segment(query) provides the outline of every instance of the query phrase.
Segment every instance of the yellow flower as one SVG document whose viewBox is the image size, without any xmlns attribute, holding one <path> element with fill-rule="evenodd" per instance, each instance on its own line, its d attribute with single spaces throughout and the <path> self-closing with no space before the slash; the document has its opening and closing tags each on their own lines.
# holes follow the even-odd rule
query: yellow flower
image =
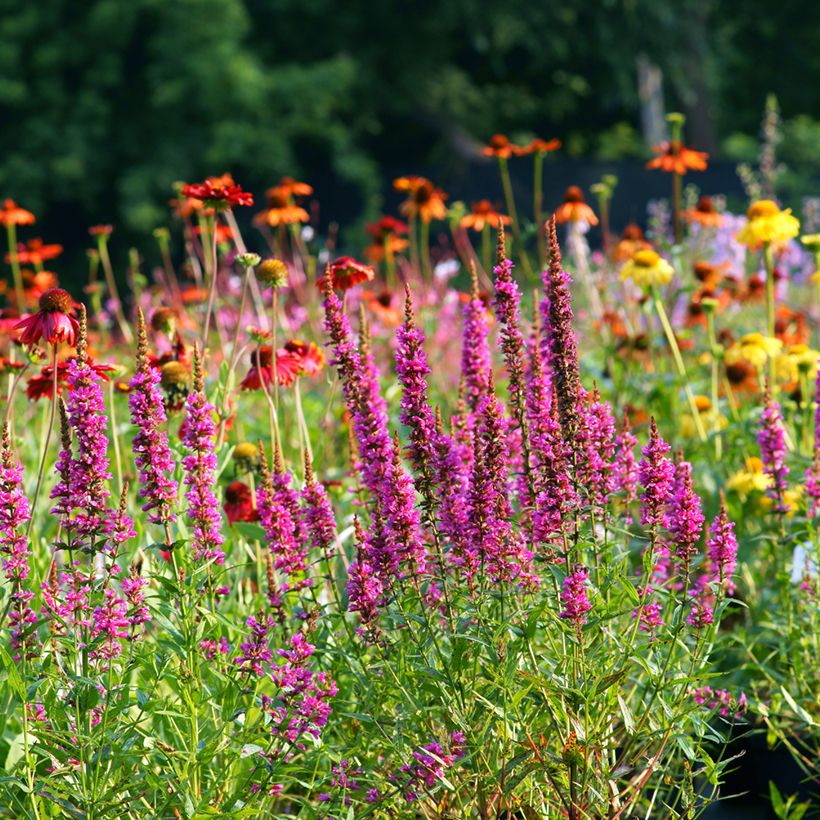
<svg viewBox="0 0 820 820">
<path fill-rule="evenodd" d="M 781 211 L 777 204 L 770 200 L 760 200 L 752 204 L 747 211 L 748 221 L 736 236 L 737 241 L 751 249 L 755 249 L 766 243 L 781 243 L 797 236 L 800 228 L 799 220 L 791 214 L 791 209 Z"/>
<path fill-rule="evenodd" d="M 794 488 L 787 489 L 783 494 L 783 504 L 788 507 L 787 518 L 792 516 L 802 507 L 803 503 L 804 485 L 799 485 Z M 768 512 L 774 505 L 774 500 L 767 496 L 759 498 L 761 507 Z"/>
<path fill-rule="evenodd" d="M 653 250 L 644 249 L 636 252 L 621 270 L 620 277 L 622 281 L 631 279 L 641 288 L 668 284 L 673 275 L 674 271 L 670 263 Z"/>
<path fill-rule="evenodd" d="M 778 355 L 782 348 L 782 342 L 776 338 L 764 336 L 759 333 L 752 333 L 744 335 L 725 352 L 725 363 L 730 366 L 741 361 L 749 363 L 758 368 L 763 367 L 769 357 Z"/>
<path fill-rule="evenodd" d="M 802 372 L 813 378 L 818 372 L 818 358 L 820 358 L 820 352 L 811 348 L 804 344 L 794 344 L 787 347 L 785 351 L 777 359 L 777 370 L 778 378 L 786 382 L 796 382 Z"/>
<path fill-rule="evenodd" d="M 764 492 L 770 485 L 771 477 L 764 472 L 762 461 L 756 457 L 747 457 L 744 468 L 734 473 L 727 481 L 727 489 L 736 493 L 744 499 L 754 492 Z"/>
</svg>

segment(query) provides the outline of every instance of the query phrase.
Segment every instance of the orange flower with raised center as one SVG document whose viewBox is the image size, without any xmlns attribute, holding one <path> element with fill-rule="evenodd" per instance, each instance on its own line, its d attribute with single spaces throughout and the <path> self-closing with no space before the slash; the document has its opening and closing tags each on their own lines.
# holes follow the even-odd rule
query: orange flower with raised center
<svg viewBox="0 0 820 820">
<path fill-rule="evenodd" d="M 5 226 L 16 225 L 30 225 L 36 222 L 34 214 L 18 206 L 13 199 L 5 199 L 0 208 L 0 224 Z"/>
<path fill-rule="evenodd" d="M 287 187 L 279 186 L 274 186 L 265 192 L 267 208 L 255 215 L 254 224 L 275 227 L 308 222 L 310 217 L 307 211 L 294 203 L 292 195 Z"/>
<path fill-rule="evenodd" d="M 290 340 L 284 346 L 284 350 L 296 357 L 300 360 L 301 364 L 300 376 L 312 377 L 320 373 L 326 362 L 326 358 L 324 353 L 320 347 L 313 342 L 307 342 L 300 340 Z"/>
<path fill-rule="evenodd" d="M 233 233 L 230 226 L 222 224 L 217 224 L 216 229 L 216 239 L 218 244 L 223 244 L 230 243 L 233 239 Z M 202 230 L 200 225 L 196 225 L 193 230 L 196 235 L 201 235 Z"/>
<path fill-rule="evenodd" d="M 683 175 L 688 171 L 704 171 L 707 167 L 708 153 L 697 151 L 684 146 L 680 140 L 670 140 L 652 148 L 657 155 L 645 165 L 647 169 L 659 169 L 665 172 Z"/>
<path fill-rule="evenodd" d="M 280 180 L 279 184 L 270 190 L 275 190 L 281 194 L 292 198 L 312 195 L 314 191 L 313 187 L 306 183 L 298 181 L 293 178 L 288 176 L 283 176 Z"/>
<path fill-rule="evenodd" d="M 394 189 L 401 191 L 408 191 L 408 196 L 400 209 L 402 214 L 411 219 L 417 217 L 424 223 L 428 223 L 435 219 L 445 219 L 447 212 L 444 202 L 448 195 L 426 178 L 418 176 L 400 177 L 394 181 Z"/>
<path fill-rule="evenodd" d="M 504 215 L 497 211 L 489 200 L 484 199 L 472 204 L 472 212 L 464 216 L 460 221 L 460 227 L 473 230 L 480 232 L 487 226 L 497 230 L 500 225 L 506 225 L 510 224 L 511 220 L 509 216 Z"/>
<path fill-rule="evenodd" d="M 572 223 L 583 222 L 593 226 L 598 224 L 598 220 L 590 206 L 586 202 L 581 188 L 577 186 L 571 186 L 565 191 L 564 201 L 555 212 L 555 219 L 557 223 L 561 223 L 572 222 Z"/>
<path fill-rule="evenodd" d="M 374 280 L 375 272 L 372 267 L 359 262 L 349 255 L 337 259 L 328 265 L 326 275 L 330 275 L 332 284 L 334 290 L 345 291 L 360 283 Z M 316 286 L 321 292 L 325 289 L 325 274 L 317 279 Z"/>
<path fill-rule="evenodd" d="M 719 227 L 723 221 L 723 215 L 717 211 L 710 197 L 706 196 L 701 196 L 694 208 L 689 209 L 683 212 L 683 216 L 689 223 L 696 223 L 706 227 Z"/>
<path fill-rule="evenodd" d="M 507 159 L 514 154 L 515 147 L 504 134 L 494 134 L 490 139 L 488 143 L 482 150 L 482 154 L 486 156 L 494 156 L 498 158 Z"/>
<path fill-rule="evenodd" d="M 727 262 L 718 265 L 699 260 L 694 262 L 693 271 L 696 279 L 704 284 L 704 287 L 715 288 L 731 265 Z"/>
<path fill-rule="evenodd" d="M 562 145 L 561 141 L 557 139 L 545 140 L 538 138 L 534 138 L 531 142 L 524 146 L 512 146 L 512 153 L 516 156 L 524 156 L 536 153 L 540 154 L 544 154 L 558 150 Z"/>
<path fill-rule="evenodd" d="M 62 342 L 74 347 L 79 327 L 77 320 L 73 318 L 74 302 L 70 295 L 63 289 L 53 288 L 44 293 L 39 299 L 39 311 L 18 321 L 14 328 L 19 334 L 19 341 L 25 345 L 34 346 L 42 339 L 48 344 L 56 344 Z"/>
<path fill-rule="evenodd" d="M 645 250 L 652 250 L 652 245 L 645 238 L 644 233 L 640 226 L 634 223 L 629 223 L 624 229 L 620 240 L 613 249 L 612 254 L 614 260 L 620 262 L 624 262 L 632 258 L 638 251 Z"/>
</svg>

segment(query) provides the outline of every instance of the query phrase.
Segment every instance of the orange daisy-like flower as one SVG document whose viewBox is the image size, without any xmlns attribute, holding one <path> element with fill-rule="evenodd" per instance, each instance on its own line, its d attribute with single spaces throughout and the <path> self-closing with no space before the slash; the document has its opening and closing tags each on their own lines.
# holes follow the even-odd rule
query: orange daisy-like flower
<svg viewBox="0 0 820 820">
<path fill-rule="evenodd" d="M 486 156 L 492 156 L 507 159 L 515 153 L 515 147 L 504 134 L 494 134 L 490 139 L 487 145 L 482 150 L 482 154 Z"/>
<path fill-rule="evenodd" d="M 580 187 L 576 186 L 571 186 L 565 191 L 564 201 L 555 212 L 555 219 L 557 223 L 576 222 L 585 222 L 590 225 L 593 226 L 598 224 L 598 220 L 590 206 L 586 204 L 584 196 Z"/>
<path fill-rule="evenodd" d="M 394 293 L 389 290 L 384 290 L 378 293 L 368 292 L 363 293 L 362 297 L 366 302 L 368 307 L 380 322 L 387 327 L 398 327 L 402 322 L 404 317 L 402 304 L 402 300 Z"/>
<path fill-rule="evenodd" d="M 517 156 L 524 156 L 536 153 L 540 154 L 544 154 L 555 151 L 561 148 L 562 144 L 558 139 L 545 140 L 538 138 L 534 138 L 531 142 L 524 146 L 512 146 L 512 153 Z"/>
<path fill-rule="evenodd" d="M 22 319 L 13 327 L 20 332 L 19 341 L 25 345 L 36 345 L 42 338 L 48 345 L 63 342 L 74 347 L 79 329 L 79 323 L 70 314 L 74 308 L 74 301 L 64 289 L 52 288 L 40 296 L 38 312 Z"/>
<path fill-rule="evenodd" d="M 101 225 L 90 226 L 88 233 L 93 237 L 105 236 L 109 236 L 113 231 L 113 226 L 109 224 L 99 224 Z"/>
<path fill-rule="evenodd" d="M 321 372 L 325 364 L 326 360 L 325 354 L 319 346 L 312 342 L 307 342 L 300 340 L 291 340 L 284 345 L 284 350 L 296 357 L 301 361 L 301 371 L 298 375 L 311 377 L 316 375 Z"/>
<path fill-rule="evenodd" d="M 685 146 L 678 140 L 671 140 L 653 148 L 657 155 L 645 165 L 647 169 L 659 169 L 665 172 L 683 175 L 689 170 L 696 171 L 706 170 L 708 157 L 707 153 L 694 150 Z"/>
<path fill-rule="evenodd" d="M 511 221 L 510 217 L 503 215 L 495 209 L 490 201 L 485 199 L 473 204 L 471 213 L 463 217 L 460 221 L 460 227 L 465 228 L 470 228 L 480 233 L 486 225 L 498 230 L 499 225 L 508 225 Z"/>
<path fill-rule="evenodd" d="M 308 223 L 309 215 L 307 211 L 294 203 L 291 195 L 285 187 L 275 186 L 266 191 L 266 200 L 267 208 L 254 216 L 254 223 L 258 225 L 266 225 L 274 227 L 300 223 Z"/>
<path fill-rule="evenodd" d="M 645 250 L 652 250 L 652 245 L 645 238 L 644 233 L 640 226 L 634 223 L 629 223 L 623 230 L 620 241 L 613 247 L 612 254 L 614 260 L 620 262 L 625 262 L 633 257 L 638 251 Z"/>
<path fill-rule="evenodd" d="M 254 508 L 252 491 L 247 485 L 240 481 L 234 481 L 225 487 L 225 498 L 223 509 L 230 524 L 238 522 L 253 522 L 259 519 L 258 510 Z"/>
<path fill-rule="evenodd" d="M 399 235 L 407 233 L 408 227 L 406 223 L 392 216 L 383 216 L 377 222 L 366 225 L 365 229 L 369 235 L 373 237 L 373 242 L 365 250 L 365 255 L 370 262 L 381 262 L 384 258 L 386 252 L 393 256 L 405 250 L 409 245 L 409 241 Z"/>
<path fill-rule="evenodd" d="M 337 259 L 328 265 L 327 272 L 330 276 L 334 290 L 341 291 L 346 291 L 360 283 L 374 280 L 375 272 L 372 267 L 359 262 L 349 255 Z M 316 286 L 320 291 L 324 291 L 325 281 L 325 275 L 316 280 Z"/>
<path fill-rule="evenodd" d="M 22 281 L 27 302 L 36 302 L 46 291 L 58 287 L 58 280 L 56 275 L 52 272 L 44 270 L 35 272 L 29 269 L 23 269 L 22 274 Z"/>
<path fill-rule="evenodd" d="M 217 210 L 228 210 L 234 206 L 248 206 L 253 205 L 253 194 L 243 191 L 240 185 L 236 184 L 230 175 L 226 174 L 220 177 L 209 177 L 200 183 L 184 185 L 181 191 L 182 196 L 191 197 L 207 204 Z"/>
<path fill-rule="evenodd" d="M 306 183 L 298 181 L 291 177 L 287 176 L 281 178 L 279 184 L 272 189 L 282 194 L 287 197 L 300 197 L 312 195 L 314 191 L 313 187 Z"/>
<path fill-rule="evenodd" d="M 697 203 L 694 208 L 689 209 L 683 212 L 683 216 L 689 223 L 697 223 L 705 227 L 719 227 L 723 222 L 723 215 L 717 211 L 710 197 L 704 195 L 699 198 Z"/>
<path fill-rule="evenodd" d="M 694 262 L 693 271 L 696 278 L 703 283 L 705 287 L 714 288 L 721 280 L 730 266 L 730 263 L 714 264 L 699 260 Z"/>
<path fill-rule="evenodd" d="M 393 182 L 396 190 L 408 192 L 408 197 L 402 205 L 400 210 L 403 215 L 409 218 L 419 217 L 423 223 L 428 223 L 434 219 L 445 219 L 447 211 L 444 203 L 448 195 L 424 177 L 416 176 L 400 177 Z"/>
<path fill-rule="evenodd" d="M 241 390 L 255 390 L 262 389 L 263 385 L 268 386 L 273 383 L 273 357 L 271 345 L 263 345 L 251 353 L 251 367 L 239 386 Z M 288 387 L 301 375 L 303 367 L 303 361 L 301 356 L 292 353 L 283 348 L 279 348 L 276 352 L 276 380 L 280 386 Z"/>
<path fill-rule="evenodd" d="M 14 225 L 30 225 L 36 222 L 34 214 L 18 206 L 13 199 L 5 199 L 0 207 L 0 224 L 5 226 Z"/>
<path fill-rule="evenodd" d="M 17 259 L 22 264 L 41 265 L 44 261 L 53 259 L 59 257 L 63 251 L 63 246 L 56 244 L 45 245 L 41 238 L 35 238 L 24 244 L 19 243 L 17 253 Z M 6 261 L 10 262 L 10 254 L 6 254 Z"/>
</svg>

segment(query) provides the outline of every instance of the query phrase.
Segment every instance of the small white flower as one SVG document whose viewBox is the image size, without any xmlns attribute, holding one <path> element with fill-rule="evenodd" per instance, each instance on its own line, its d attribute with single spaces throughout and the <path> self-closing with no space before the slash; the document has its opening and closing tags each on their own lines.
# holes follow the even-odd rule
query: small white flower
<svg viewBox="0 0 820 820">
<path fill-rule="evenodd" d="M 814 546 L 808 541 L 803 544 L 798 544 L 794 549 L 792 558 L 791 583 L 796 584 L 801 583 L 807 573 L 811 578 L 818 574 L 818 566 L 810 556 Z"/>
</svg>

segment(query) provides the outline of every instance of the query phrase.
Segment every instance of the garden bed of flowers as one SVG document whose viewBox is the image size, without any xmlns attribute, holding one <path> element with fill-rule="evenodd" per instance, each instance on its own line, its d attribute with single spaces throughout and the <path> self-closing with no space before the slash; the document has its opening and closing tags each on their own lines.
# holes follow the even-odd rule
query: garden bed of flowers
<svg viewBox="0 0 820 820">
<path fill-rule="evenodd" d="M 820 208 L 810 201 L 792 210 L 778 200 L 773 162 L 744 175 L 750 198 L 739 214 L 690 185 L 709 158 L 682 143 L 682 119 L 671 117 L 671 136 L 646 171 L 669 174 L 671 198 L 652 205 L 647 229 L 631 224 L 615 234 L 607 215 L 618 181 L 606 178 L 589 193 L 571 187 L 553 213 L 545 211 L 544 160 L 558 140 L 516 145 L 496 134 L 484 150 L 498 162 L 506 202 L 453 203 L 427 178 L 400 177 L 401 212 L 367 226 L 370 243 L 360 257 L 342 256 L 310 221 L 311 186 L 285 177 L 267 192 L 251 236 L 239 224 L 255 199 L 227 174 L 178 188 L 170 227 L 155 231 L 156 267 L 144 270 L 136 252 L 124 277 L 111 264 L 112 226 L 93 227 L 87 280 L 61 287 L 59 247 L 36 238 L 36 216 L 8 198 L 0 211 L 8 236 L 8 277 L 0 326 L 3 425 L 0 446 L 0 543 L 3 577 L 0 623 L 0 815 L 11 817 L 142 818 L 266 817 L 343 818 L 695 818 L 737 789 L 783 818 L 809 817 L 819 780 L 818 568 L 820 561 L 820 390 L 818 380 Z M 533 207 L 517 202 L 508 171 L 511 162 L 533 163 Z M 601 247 L 590 248 L 587 230 L 600 223 Z"/>
</svg>

